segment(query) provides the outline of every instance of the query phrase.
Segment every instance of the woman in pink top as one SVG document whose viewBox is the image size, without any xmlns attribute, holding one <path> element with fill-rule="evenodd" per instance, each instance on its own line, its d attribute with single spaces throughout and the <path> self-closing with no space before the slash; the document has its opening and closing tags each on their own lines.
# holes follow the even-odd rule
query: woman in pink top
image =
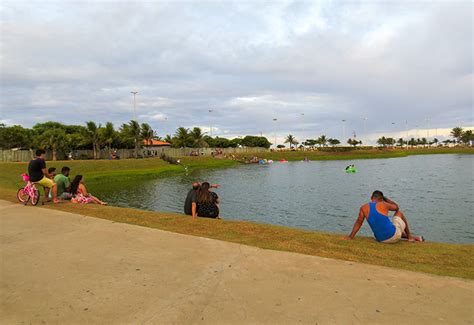
<svg viewBox="0 0 474 325">
<path fill-rule="evenodd" d="M 86 188 L 83 182 L 83 176 L 81 175 L 77 175 L 74 179 L 71 184 L 71 193 L 73 197 L 71 201 L 74 203 L 85 203 L 83 204 L 91 203 L 95 203 L 103 205 L 107 205 L 108 204 L 104 202 L 95 197 L 89 193 L 88 193 Z"/>
</svg>

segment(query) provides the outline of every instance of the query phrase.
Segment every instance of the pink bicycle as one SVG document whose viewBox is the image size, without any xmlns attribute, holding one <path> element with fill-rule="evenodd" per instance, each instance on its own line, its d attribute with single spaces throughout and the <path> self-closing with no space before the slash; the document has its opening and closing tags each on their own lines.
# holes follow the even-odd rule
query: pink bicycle
<svg viewBox="0 0 474 325">
<path fill-rule="evenodd" d="M 22 188 L 18 190 L 17 195 L 17 199 L 22 203 L 25 205 L 31 200 L 31 204 L 35 206 L 39 203 L 40 199 L 40 195 L 38 190 L 33 182 L 30 181 L 29 175 L 25 174 L 21 175 L 26 184 L 23 188 Z"/>
</svg>

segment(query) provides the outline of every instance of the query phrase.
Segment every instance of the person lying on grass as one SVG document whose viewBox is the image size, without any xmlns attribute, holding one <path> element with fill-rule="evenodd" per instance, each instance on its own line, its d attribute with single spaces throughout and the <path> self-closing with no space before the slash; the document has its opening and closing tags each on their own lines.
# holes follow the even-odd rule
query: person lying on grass
<svg viewBox="0 0 474 325">
<path fill-rule="evenodd" d="M 366 218 L 374 234 L 376 241 L 384 243 L 397 243 L 401 238 L 405 238 L 412 242 L 417 241 L 424 241 L 423 236 L 413 236 L 410 231 L 407 220 L 404 214 L 399 210 L 399 206 L 391 200 L 385 197 L 381 191 L 374 191 L 371 197 L 371 202 L 365 204 L 360 208 L 359 215 L 353 227 L 351 234 L 343 239 L 353 239 L 361 227 Z M 389 211 L 396 211 L 393 217 L 388 217 Z"/>
<path fill-rule="evenodd" d="M 84 184 L 82 175 L 77 175 L 74 179 L 71 184 L 71 193 L 73 197 L 70 202 L 77 203 L 95 203 L 103 205 L 107 205 L 108 204 L 104 202 L 93 196 L 89 193 L 88 192 Z"/>
</svg>

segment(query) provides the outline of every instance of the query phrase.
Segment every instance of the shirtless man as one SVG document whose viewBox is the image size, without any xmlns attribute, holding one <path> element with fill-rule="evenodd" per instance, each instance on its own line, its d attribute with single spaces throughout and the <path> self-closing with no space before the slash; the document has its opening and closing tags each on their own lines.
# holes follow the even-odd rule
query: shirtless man
<svg viewBox="0 0 474 325">
<path fill-rule="evenodd" d="M 353 239 L 361 227 L 365 219 L 367 219 L 377 241 L 384 243 L 396 243 L 402 238 L 406 238 L 410 241 L 424 241 L 423 237 L 419 236 L 412 236 L 412 235 L 409 229 L 407 220 L 403 213 L 399 210 L 399 206 L 391 200 L 385 197 L 381 191 L 374 191 L 371 198 L 371 202 L 365 204 L 360 208 L 359 215 L 353 227 L 351 234 L 344 239 Z M 388 215 L 390 211 L 395 211 L 394 215 L 391 219 Z"/>
</svg>

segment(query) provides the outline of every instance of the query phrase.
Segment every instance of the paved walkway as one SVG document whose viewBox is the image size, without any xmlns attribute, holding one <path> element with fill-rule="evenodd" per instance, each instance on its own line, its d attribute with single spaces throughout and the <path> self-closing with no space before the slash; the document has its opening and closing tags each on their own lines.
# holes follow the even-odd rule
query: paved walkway
<svg viewBox="0 0 474 325">
<path fill-rule="evenodd" d="M 473 323 L 474 281 L 449 278 L 290 253 L 266 250 L 235 244 L 167 232 L 36 207 L 26 207 L 0 200 L 0 219 L 1 261 L 0 288 L 1 294 L 0 319 L 3 324 L 28 323 L 87 324 L 102 323 L 154 324 L 159 323 L 189 324 L 200 323 L 218 324 L 247 323 L 290 324 L 296 323 L 319 324 L 382 323 Z"/>
</svg>

